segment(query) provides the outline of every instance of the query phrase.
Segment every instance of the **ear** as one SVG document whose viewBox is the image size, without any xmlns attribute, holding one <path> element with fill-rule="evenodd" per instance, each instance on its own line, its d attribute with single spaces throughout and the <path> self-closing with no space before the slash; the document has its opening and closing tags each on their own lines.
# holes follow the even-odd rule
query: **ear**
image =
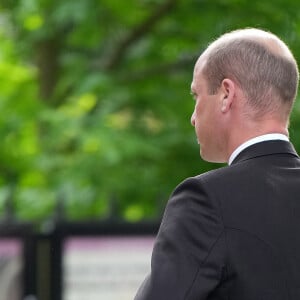
<svg viewBox="0 0 300 300">
<path fill-rule="evenodd" d="M 234 98 L 236 90 L 236 86 L 234 82 L 230 79 L 226 78 L 222 80 L 220 92 L 221 90 L 221 109 L 222 113 L 226 113 L 230 110 L 233 103 Z"/>
</svg>

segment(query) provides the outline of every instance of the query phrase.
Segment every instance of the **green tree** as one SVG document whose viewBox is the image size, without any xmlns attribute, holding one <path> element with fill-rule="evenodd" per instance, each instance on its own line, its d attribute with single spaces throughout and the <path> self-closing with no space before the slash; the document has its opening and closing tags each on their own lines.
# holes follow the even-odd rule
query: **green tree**
<svg viewBox="0 0 300 300">
<path fill-rule="evenodd" d="M 3 212 L 7 198 L 13 199 L 18 218 L 41 221 L 55 215 L 55 210 L 63 207 L 67 218 L 71 219 L 102 218 L 115 217 L 135 221 L 145 218 L 159 218 L 170 191 L 185 177 L 192 176 L 215 167 L 200 160 L 193 129 L 189 121 L 193 108 L 193 102 L 189 94 L 193 66 L 197 57 L 211 39 L 226 31 L 241 27 L 255 26 L 271 30 L 288 42 L 296 56 L 300 58 L 299 30 L 300 24 L 297 1 L 288 0 L 267 2 L 238 0 L 180 0 L 87 0 L 83 1 L 59 0 L 4 0 L 0 6 L 0 127 L 2 142 L 0 149 L 0 203 Z M 291 136 L 299 150 L 300 144 L 296 139 L 299 126 L 300 105 L 297 104 L 293 115 Z"/>
</svg>

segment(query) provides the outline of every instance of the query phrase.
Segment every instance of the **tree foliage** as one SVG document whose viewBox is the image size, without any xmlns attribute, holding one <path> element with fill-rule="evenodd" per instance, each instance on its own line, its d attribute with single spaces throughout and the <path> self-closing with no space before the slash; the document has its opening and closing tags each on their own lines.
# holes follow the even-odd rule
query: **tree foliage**
<svg viewBox="0 0 300 300">
<path fill-rule="evenodd" d="M 0 129 L 2 140 L 0 151 L 0 204 L 4 212 L 8 199 L 13 202 L 18 219 L 43 221 L 53 217 L 59 212 L 69 219 L 101 219 L 113 217 L 134 221 L 159 217 L 170 192 L 185 177 L 192 176 L 215 167 L 200 160 L 198 146 L 189 120 L 193 109 L 193 102 L 189 94 L 193 66 L 197 57 L 212 39 L 231 29 L 253 26 L 270 30 L 282 37 L 300 60 L 300 18 L 297 1 L 290 0 L 269 2 L 238 0 L 127 0 L 88 0 L 82 1 L 60 0 L 4 0 L 0 6 Z M 300 105 L 296 104 L 292 120 L 291 138 L 298 148 L 297 133 L 300 128 Z"/>
</svg>

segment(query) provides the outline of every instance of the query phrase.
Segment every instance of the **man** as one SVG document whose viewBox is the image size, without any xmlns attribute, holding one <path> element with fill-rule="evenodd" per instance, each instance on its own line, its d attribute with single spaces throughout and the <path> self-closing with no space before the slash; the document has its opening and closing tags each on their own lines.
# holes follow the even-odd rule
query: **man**
<svg viewBox="0 0 300 300">
<path fill-rule="evenodd" d="M 202 159 L 213 162 L 226 162 L 230 165 L 186 180 L 175 189 L 167 205 L 153 251 L 151 273 L 141 286 L 135 298 L 139 300 L 300 300 L 300 159 L 288 139 L 289 116 L 296 94 L 298 82 L 298 69 L 294 58 L 286 45 L 277 37 L 271 33 L 256 29 L 244 29 L 225 34 L 210 45 L 197 61 L 191 88 L 195 99 L 195 107 L 191 120 L 196 132 Z"/>
</svg>

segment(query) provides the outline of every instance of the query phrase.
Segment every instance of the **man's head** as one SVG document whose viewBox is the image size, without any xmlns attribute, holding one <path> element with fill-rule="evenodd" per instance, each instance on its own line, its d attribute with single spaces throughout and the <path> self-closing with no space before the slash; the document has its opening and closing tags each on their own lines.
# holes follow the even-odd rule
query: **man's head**
<svg viewBox="0 0 300 300">
<path fill-rule="evenodd" d="M 206 161 L 225 162 L 235 147 L 249 138 L 266 133 L 287 131 L 289 116 L 296 95 L 298 84 L 298 71 L 296 61 L 287 46 L 277 37 L 271 33 L 257 29 L 245 29 L 231 32 L 222 36 L 211 44 L 199 58 L 195 66 L 192 87 L 192 92 L 195 96 L 196 103 L 191 122 L 195 127 L 198 140 L 201 147 L 201 155 Z"/>
</svg>

